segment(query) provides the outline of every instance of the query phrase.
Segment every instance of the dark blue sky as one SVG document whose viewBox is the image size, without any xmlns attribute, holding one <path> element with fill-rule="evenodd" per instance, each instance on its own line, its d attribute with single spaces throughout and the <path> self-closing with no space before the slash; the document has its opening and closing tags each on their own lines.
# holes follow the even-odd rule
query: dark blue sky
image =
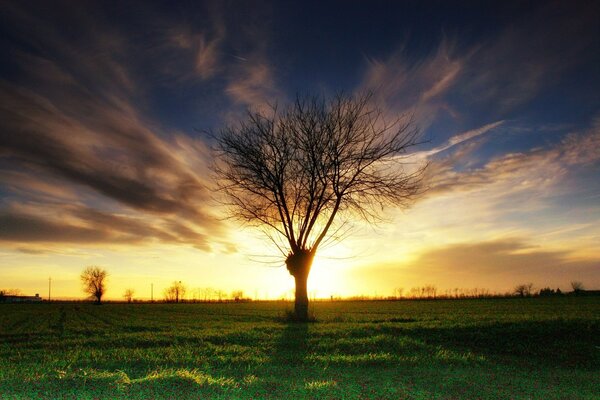
<svg viewBox="0 0 600 400">
<path fill-rule="evenodd" d="M 292 2 L 141 2 L 137 3 L 99 2 L 86 5 L 56 2 L 35 2 L 22 6 L 9 3 L 3 7 L 2 49 L 8 56 L 2 66 L 2 77 L 13 82 L 31 82 L 30 70 L 23 73 L 22 52 L 42 57 L 62 65 L 76 76 L 80 67 L 64 55 L 65 47 L 88 57 L 110 57 L 122 66 L 139 89 L 132 97 L 137 107 L 154 116 L 160 124 L 189 131 L 195 128 L 218 128 L 222 122 L 222 114 L 234 105 L 247 106 L 247 102 L 225 94 L 233 79 L 243 79 L 245 64 L 253 68 L 264 64 L 271 88 L 261 88 L 273 99 L 305 92 L 328 93 L 357 90 L 375 63 L 384 63 L 390 70 L 385 78 L 415 80 L 404 85 L 394 96 L 407 98 L 406 103 L 438 77 L 433 72 L 415 77 L 442 48 L 448 58 L 461 63 L 460 70 L 451 87 L 443 93 L 443 100 L 460 115 L 460 119 L 440 113 L 435 116 L 440 126 L 433 124 L 432 139 L 496 119 L 520 119 L 529 122 L 586 124 L 597 111 L 599 50 L 598 5 L 594 2 L 415 2 Z M 203 51 L 210 52 L 211 71 L 203 75 L 194 70 L 194 58 Z M 78 78 L 91 90 L 98 89 L 92 75 Z M 376 85 L 391 84 L 384 79 Z M 181 47 L 174 42 L 179 37 Z"/>
</svg>

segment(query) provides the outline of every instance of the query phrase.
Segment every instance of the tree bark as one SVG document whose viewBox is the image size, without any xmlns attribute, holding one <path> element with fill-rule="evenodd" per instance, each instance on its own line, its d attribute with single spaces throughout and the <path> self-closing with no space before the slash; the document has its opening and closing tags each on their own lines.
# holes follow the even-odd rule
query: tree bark
<svg viewBox="0 0 600 400">
<path fill-rule="evenodd" d="M 308 300 L 307 281 L 314 257 L 314 252 L 304 250 L 300 250 L 295 253 L 290 254 L 286 260 L 286 265 L 289 272 L 295 279 L 295 307 L 294 312 L 296 320 L 305 322 L 309 320 L 308 310 L 309 298 Z"/>
<path fill-rule="evenodd" d="M 295 308 L 294 310 L 296 319 L 300 321 L 308 321 L 308 304 L 309 302 L 307 288 L 307 281 L 308 275 L 302 276 L 294 276 L 295 280 Z"/>
</svg>

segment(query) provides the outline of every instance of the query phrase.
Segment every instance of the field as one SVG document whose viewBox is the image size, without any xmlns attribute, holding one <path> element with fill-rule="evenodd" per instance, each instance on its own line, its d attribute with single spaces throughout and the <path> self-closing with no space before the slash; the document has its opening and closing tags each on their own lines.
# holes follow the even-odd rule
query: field
<svg viewBox="0 0 600 400">
<path fill-rule="evenodd" d="M 600 297 L 564 297 L 556 298 L 375 302 L 323 302 L 313 304 L 317 322 L 308 324 L 286 323 L 283 317 L 290 304 L 274 302 L 215 304 L 106 304 L 99 306 L 84 303 L 0 304 L 0 399 L 38 398 L 109 399 L 263 398 L 416 399 L 445 398 L 487 398 L 600 399 Z"/>
</svg>

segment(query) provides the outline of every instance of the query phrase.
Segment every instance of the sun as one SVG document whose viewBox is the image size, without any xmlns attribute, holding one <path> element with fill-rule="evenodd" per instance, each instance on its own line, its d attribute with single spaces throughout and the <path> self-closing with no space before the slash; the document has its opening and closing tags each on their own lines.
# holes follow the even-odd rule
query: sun
<svg viewBox="0 0 600 400">
<path fill-rule="evenodd" d="M 308 280 L 308 284 L 309 298 L 325 299 L 333 297 L 340 297 L 344 292 L 343 277 L 340 273 L 339 260 L 332 259 L 324 256 L 316 255 L 314 259 L 310 274 Z"/>
</svg>

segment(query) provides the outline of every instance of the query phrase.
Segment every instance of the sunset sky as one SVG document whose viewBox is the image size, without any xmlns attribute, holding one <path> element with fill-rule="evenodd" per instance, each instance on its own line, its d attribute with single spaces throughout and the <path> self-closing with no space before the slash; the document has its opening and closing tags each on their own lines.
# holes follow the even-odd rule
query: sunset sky
<svg viewBox="0 0 600 400">
<path fill-rule="evenodd" d="M 149 298 L 152 283 L 156 299 L 171 282 L 179 279 L 191 289 L 210 287 L 228 292 L 240 288 L 250 297 L 278 298 L 291 295 L 294 281 L 260 232 L 223 219 L 208 167 L 212 159 L 208 134 L 240 119 L 246 110 L 270 103 L 284 104 L 298 94 L 328 95 L 371 90 L 387 115 L 413 114 L 426 143 L 414 150 L 429 161 L 426 193 L 407 210 L 384 209 L 387 222 L 373 227 L 356 220 L 352 236 L 319 252 L 309 280 L 309 292 L 314 296 L 392 295 L 394 289 L 433 284 L 441 291 L 456 288 L 483 288 L 499 292 L 511 291 L 516 284 L 532 282 L 537 290 L 546 286 L 568 290 L 575 279 L 590 289 L 600 289 L 600 7 L 599 1 L 495 2 L 410 1 L 266 2 L 119 2 L 2 1 L 0 13 L 0 288 L 19 288 L 25 293 L 46 296 L 51 276 L 53 297 L 84 297 L 78 277 L 85 265 L 99 265 L 110 271 L 107 298 L 121 298 L 125 288 L 134 288 L 138 298 Z"/>
</svg>

